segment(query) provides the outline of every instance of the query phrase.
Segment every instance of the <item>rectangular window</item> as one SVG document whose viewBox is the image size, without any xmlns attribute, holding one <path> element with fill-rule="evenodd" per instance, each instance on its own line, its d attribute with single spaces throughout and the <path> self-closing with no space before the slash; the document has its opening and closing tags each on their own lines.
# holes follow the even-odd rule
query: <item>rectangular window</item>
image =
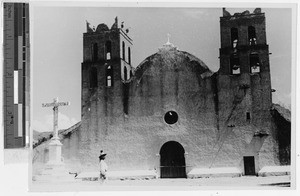
<svg viewBox="0 0 300 196">
<path fill-rule="evenodd" d="M 251 118 L 250 113 L 251 112 L 247 112 L 246 115 L 246 120 L 249 121 L 250 121 Z"/>
<path fill-rule="evenodd" d="M 109 51 L 106 55 L 106 59 L 109 60 L 111 59 L 111 55 Z"/>
<path fill-rule="evenodd" d="M 111 77 L 112 76 L 108 76 L 107 79 L 107 87 L 111 87 L 112 86 Z"/>
<path fill-rule="evenodd" d="M 106 60 L 111 60 L 111 41 L 109 40 L 108 41 L 107 40 L 105 44 L 106 52 Z"/>
<path fill-rule="evenodd" d="M 106 86 L 108 87 L 110 87 L 114 84 L 112 83 L 113 71 L 111 65 L 109 65 L 105 64 L 106 67 L 107 65 L 106 70 Z"/>
<path fill-rule="evenodd" d="M 236 75 L 241 73 L 239 59 L 237 55 L 232 55 L 230 58 L 230 64 L 231 74 Z"/>
<path fill-rule="evenodd" d="M 256 32 L 255 27 L 251 26 L 249 26 L 248 29 L 248 33 L 249 45 L 256 45 Z"/>
<path fill-rule="evenodd" d="M 93 43 L 95 44 L 92 44 L 92 52 L 93 50 L 92 55 L 92 61 L 97 61 L 98 59 L 98 47 L 97 43 Z"/>
<path fill-rule="evenodd" d="M 125 42 L 123 40 L 122 45 L 122 57 L 125 62 Z"/>
<path fill-rule="evenodd" d="M 236 49 L 235 48 L 237 47 L 238 43 L 238 29 L 236 28 L 231 28 L 231 40 L 232 48 Z"/>
<path fill-rule="evenodd" d="M 260 71 L 260 65 L 259 58 L 258 54 L 250 54 L 250 69 L 251 73 L 259 73 Z"/>
</svg>

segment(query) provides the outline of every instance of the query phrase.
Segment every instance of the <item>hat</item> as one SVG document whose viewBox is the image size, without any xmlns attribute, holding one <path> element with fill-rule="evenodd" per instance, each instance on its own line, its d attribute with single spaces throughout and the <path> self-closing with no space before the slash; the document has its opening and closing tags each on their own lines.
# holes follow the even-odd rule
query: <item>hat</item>
<svg viewBox="0 0 300 196">
<path fill-rule="evenodd" d="M 104 151 L 102 150 L 101 149 L 99 158 L 102 158 L 106 156 L 106 154 L 102 152 Z"/>
</svg>

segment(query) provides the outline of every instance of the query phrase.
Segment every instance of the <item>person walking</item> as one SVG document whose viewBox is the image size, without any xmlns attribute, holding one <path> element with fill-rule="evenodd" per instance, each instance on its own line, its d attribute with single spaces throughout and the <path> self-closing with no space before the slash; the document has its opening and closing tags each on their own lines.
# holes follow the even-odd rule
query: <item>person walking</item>
<svg viewBox="0 0 300 196">
<path fill-rule="evenodd" d="M 103 149 L 102 151 L 101 149 L 99 158 L 100 172 L 100 177 L 99 179 L 101 183 L 104 183 L 105 178 L 106 180 L 106 176 L 108 168 L 108 167 L 104 160 L 105 160 L 106 156 L 107 155 L 103 153 Z"/>
</svg>

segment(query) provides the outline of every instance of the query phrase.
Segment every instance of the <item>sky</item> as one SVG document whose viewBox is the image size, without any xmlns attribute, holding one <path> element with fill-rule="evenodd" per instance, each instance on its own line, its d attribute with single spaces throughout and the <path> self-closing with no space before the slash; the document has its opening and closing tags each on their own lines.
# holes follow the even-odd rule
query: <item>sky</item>
<svg viewBox="0 0 300 196">
<path fill-rule="evenodd" d="M 32 42 L 33 84 L 33 113 L 32 126 L 35 131 L 52 131 L 53 124 L 53 108 L 43 108 L 41 103 L 51 103 L 56 96 L 61 102 L 69 101 L 71 105 L 59 108 L 59 129 L 66 129 L 81 120 L 81 64 L 83 60 L 83 34 L 86 30 L 86 20 L 94 27 L 103 22 L 110 28 L 114 22 L 114 18 L 118 16 L 120 22 L 124 21 L 125 28 L 129 28 L 129 36 L 133 39 L 132 62 L 134 68 L 147 57 L 157 52 L 159 47 L 167 42 L 167 34 L 171 34 L 170 41 L 181 50 L 189 52 L 199 58 L 214 72 L 219 69 L 220 27 L 219 21 L 222 14 L 222 8 L 163 8 L 97 7 L 56 7 L 33 6 L 32 32 L 33 38 Z M 273 95 L 273 102 L 290 108 L 291 100 L 291 47 L 292 43 L 291 36 L 291 8 L 261 8 L 266 17 L 267 42 L 269 46 L 271 76 L 272 88 L 277 90 Z M 252 12 L 255 8 L 226 8 L 231 14 L 248 10 Z"/>
</svg>

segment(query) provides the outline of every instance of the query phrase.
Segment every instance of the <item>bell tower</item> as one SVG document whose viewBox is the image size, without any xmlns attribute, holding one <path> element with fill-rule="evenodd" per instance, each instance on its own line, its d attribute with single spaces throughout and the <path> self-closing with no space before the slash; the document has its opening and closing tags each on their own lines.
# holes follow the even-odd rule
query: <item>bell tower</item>
<svg viewBox="0 0 300 196">
<path fill-rule="evenodd" d="M 124 22 L 119 25 L 117 16 L 114 23 L 110 29 L 105 23 L 98 24 L 97 28 L 91 27 L 88 21 L 86 25 L 87 30 L 83 35 L 83 52 L 82 75 L 82 98 L 81 102 L 82 106 L 81 110 L 82 112 L 82 121 L 87 123 L 89 125 L 98 126 L 97 122 L 99 118 L 103 118 L 103 114 L 107 118 L 122 115 L 118 112 L 122 111 L 123 104 L 124 84 L 129 81 L 133 74 L 132 75 L 133 68 L 131 64 L 132 47 L 133 43 L 131 38 L 129 36 L 129 28 L 124 27 Z"/>
<path fill-rule="evenodd" d="M 250 139 L 243 144 L 247 146 L 239 159 L 243 162 L 245 169 L 245 175 L 251 175 L 256 174 L 264 165 L 277 164 L 265 158 L 265 152 L 271 153 L 276 150 L 267 145 L 263 145 L 263 143 L 277 143 L 272 136 L 272 119 L 270 110 L 272 105 L 271 90 L 271 81 L 269 59 L 269 48 L 266 41 L 266 29 L 265 14 L 261 12 L 261 8 L 257 8 L 251 13 L 247 10 L 241 13 L 236 13 L 232 15 L 223 8 L 223 15 L 220 19 L 221 40 L 220 57 L 220 68 L 218 74 L 218 106 L 219 110 L 218 117 L 218 124 L 225 136 L 232 132 L 238 133 L 243 136 L 248 135 Z"/>
<path fill-rule="evenodd" d="M 236 13 L 232 15 L 227 11 L 223 7 L 223 17 L 220 18 L 221 34 L 220 62 L 221 65 L 220 70 L 220 74 L 239 75 L 244 73 L 257 74 L 270 71 L 269 63 L 269 57 L 268 46 L 266 42 L 265 19 L 265 14 L 261 12 L 260 8 L 255 9 L 253 13 L 246 11 L 242 13 Z"/>
<path fill-rule="evenodd" d="M 225 101 L 219 101 L 219 106 L 221 111 L 227 111 L 220 116 L 220 122 L 225 123 L 225 126 L 239 125 L 246 125 L 249 123 L 253 123 L 257 125 L 261 123 L 263 124 L 262 119 L 267 118 L 265 123 L 270 122 L 270 108 L 272 103 L 271 94 L 271 83 L 269 59 L 269 48 L 266 41 L 266 33 L 265 14 L 261 12 L 261 8 L 257 8 L 251 13 L 247 10 L 241 13 L 236 13 L 232 15 L 223 8 L 223 15 L 220 19 L 221 40 L 220 57 L 220 64 L 218 84 L 219 87 L 218 96 Z"/>
</svg>

